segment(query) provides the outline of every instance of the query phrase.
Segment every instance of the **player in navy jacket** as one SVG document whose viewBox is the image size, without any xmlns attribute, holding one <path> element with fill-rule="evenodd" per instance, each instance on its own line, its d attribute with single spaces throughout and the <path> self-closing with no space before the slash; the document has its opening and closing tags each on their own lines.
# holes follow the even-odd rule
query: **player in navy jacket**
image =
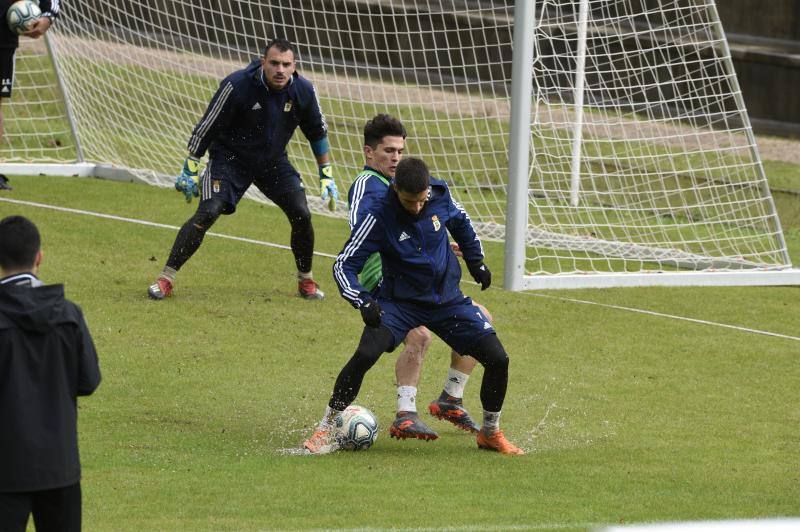
<svg viewBox="0 0 800 532">
<path fill-rule="evenodd" d="M 364 376 L 384 352 L 393 350 L 411 330 L 423 324 L 459 353 L 471 355 L 485 367 L 480 395 L 484 411 L 484 423 L 477 437 L 479 447 L 507 454 L 525 454 L 522 450 L 510 443 L 499 429 L 499 418 L 507 387 L 508 373 L 508 357 L 491 324 L 460 290 L 461 267 L 448 241 L 448 231 L 460 246 L 472 276 L 485 290 L 491 284 L 491 274 L 484 263 L 482 247 L 463 208 L 454 202 L 445 183 L 431 178 L 425 163 L 418 159 L 410 158 L 399 163 L 393 183 L 380 205 L 366 214 L 353 229 L 349 239 L 335 261 L 333 273 L 341 294 L 351 305 L 360 310 L 365 325 L 358 348 L 339 374 L 323 419 L 314 434 L 304 442 L 304 447 L 313 454 L 322 454 L 337 449 L 333 429 L 334 420 L 357 396 Z M 357 275 L 373 252 L 379 252 L 382 260 L 383 280 L 375 297 L 360 284 Z"/>
<path fill-rule="evenodd" d="M 349 221 L 351 229 L 384 199 L 405 149 L 406 130 L 400 120 L 385 114 L 378 114 L 366 123 L 364 130 L 364 152 L 366 165 L 356 178 L 348 191 L 348 202 L 350 206 Z M 390 435 L 399 439 L 412 438 L 430 440 L 438 438 L 438 434 L 421 419 L 417 413 L 416 396 L 423 361 L 432 341 L 432 335 L 426 327 L 420 326 L 410 331 L 403 342 L 403 351 L 397 356 L 395 371 L 397 390 L 397 414 L 389 429 Z M 429 404 L 428 411 L 437 418 L 448 421 L 460 428 L 475 433 L 480 429 L 463 405 L 464 389 L 477 362 L 474 358 L 452 351 L 450 364 L 441 395 Z M 382 278 L 381 255 L 376 252 L 366 262 L 359 276 L 359 281 L 370 293 L 375 291 Z M 478 311 L 482 312 L 490 323 L 492 319 L 486 308 L 473 301 Z"/>
<path fill-rule="evenodd" d="M 177 272 L 199 247 L 205 234 L 220 215 L 234 213 L 237 205 L 251 183 L 284 211 L 291 225 L 291 245 L 298 273 L 298 294 L 307 299 L 323 299 L 323 293 L 313 279 L 311 271 L 314 242 L 314 233 L 305 193 L 299 174 L 288 160 L 286 147 L 298 125 L 310 144 L 318 164 L 322 196 L 333 210 L 338 194 L 332 175 L 326 125 L 313 85 L 296 72 L 294 46 L 284 39 L 275 39 L 268 44 L 262 58 L 254 60 L 245 69 L 232 73 L 223 80 L 193 132 L 188 143 L 189 154 L 175 186 L 190 202 L 193 196 L 202 196 L 197 211 L 181 228 L 162 273 L 148 291 L 149 297 L 159 300 L 171 295 Z M 198 179 L 199 160 L 207 151 L 210 161 Z"/>
<path fill-rule="evenodd" d="M 353 233 L 344 250 L 337 258 L 334 267 L 334 276 L 342 296 L 357 309 L 373 297 L 358 281 L 358 275 L 367 259 L 375 252 L 379 252 L 382 260 L 383 280 L 378 290 L 378 296 L 425 305 L 443 305 L 465 298 L 460 289 L 461 269 L 458 259 L 450 247 L 447 235 L 448 230 L 459 245 L 467 263 L 481 263 L 484 257 L 481 244 L 464 210 L 454 202 L 444 181 L 430 177 L 423 214 L 416 215 L 408 212 L 402 205 L 397 193 L 388 188 L 381 202 L 353 228 Z"/>
<path fill-rule="evenodd" d="M 15 54 L 19 44 L 19 35 L 10 29 L 6 21 L 8 9 L 15 0 L 0 0 L 0 141 L 2 141 L 4 131 L 3 124 L 2 104 L 3 99 L 11 98 L 14 80 L 15 60 Z M 42 0 L 38 2 L 42 15 L 23 35 L 32 38 L 39 38 L 49 30 L 60 11 L 60 0 Z M 0 188 L 11 188 L 5 185 L 7 179 L 0 174 Z"/>
</svg>

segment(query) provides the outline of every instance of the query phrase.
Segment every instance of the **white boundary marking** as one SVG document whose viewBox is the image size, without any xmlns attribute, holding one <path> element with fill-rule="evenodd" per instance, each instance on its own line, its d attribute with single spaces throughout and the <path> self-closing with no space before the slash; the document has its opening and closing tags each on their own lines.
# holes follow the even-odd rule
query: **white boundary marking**
<svg viewBox="0 0 800 532">
<path fill-rule="evenodd" d="M 793 336 L 777 333 L 710 321 L 687 317 L 674 315 L 653 311 L 622 306 L 604 303 L 595 302 L 571 298 L 534 293 L 526 293 L 526 295 L 553 299 L 589 305 L 601 306 L 602 307 L 667 318 L 690 322 L 699 324 L 708 325 L 736 330 L 751 333 L 764 335 L 797 341 L 800 341 L 800 337 Z"/>
<path fill-rule="evenodd" d="M 0 202 L 4 202 L 65 212 L 84 215 L 154 227 L 170 229 L 178 231 L 181 227 L 172 225 L 146 221 L 138 219 L 123 217 L 90 211 L 57 206 L 21 200 L 17 200 L 0 197 Z M 291 250 L 290 246 L 261 241 L 247 238 L 217 233 L 209 231 L 206 235 L 237 241 L 286 250 Z M 314 255 L 335 259 L 337 255 L 329 254 L 315 251 Z"/>
<path fill-rule="evenodd" d="M 546 530 L 574 529 L 593 530 L 600 532 L 677 532 L 750 532 L 754 531 L 773 532 L 795 532 L 800 524 L 800 519 L 792 518 L 767 518 L 765 519 L 752 519 L 708 521 L 662 522 L 636 523 L 627 525 L 596 523 L 546 523 L 511 525 L 470 525 L 430 528 L 426 527 L 412 528 L 398 528 L 393 530 L 412 532 L 457 532 L 473 530 L 501 531 Z M 329 531 L 356 532 L 368 532 L 386 530 L 383 528 L 361 527 L 351 528 L 319 529 L 310 529 L 314 532 Z"/>
<path fill-rule="evenodd" d="M 538 530 L 559 530 L 564 529 L 593 530 L 606 525 L 601 523 L 539 523 L 541 524 L 503 525 L 485 525 L 487 524 L 441 527 L 397 528 L 391 528 L 390 530 L 405 532 L 456 532 L 482 530 L 483 531 L 515 531 Z M 344 532 L 375 532 L 388 530 L 385 528 L 361 527 L 354 527 L 352 528 L 340 528 L 310 529 L 310 532 L 335 532 L 339 531 Z"/>
<path fill-rule="evenodd" d="M 635 308 L 558 296 L 526 292 L 522 293 L 526 295 L 576 303 L 597 306 L 665 318 L 730 329 L 748 333 L 763 335 L 800 342 L 800 337 L 788 335 L 761 330 L 675 315 Z M 171 225 L 83 210 L 57 206 L 22 200 L 18 200 L 0 197 L 0 202 L 3 202 L 90 216 L 135 224 L 169 229 L 177 231 L 180 227 Z M 205 233 L 215 237 L 286 250 L 291 250 L 289 246 L 229 235 L 211 232 Z M 315 251 L 313 255 L 335 259 L 336 255 Z"/>
</svg>

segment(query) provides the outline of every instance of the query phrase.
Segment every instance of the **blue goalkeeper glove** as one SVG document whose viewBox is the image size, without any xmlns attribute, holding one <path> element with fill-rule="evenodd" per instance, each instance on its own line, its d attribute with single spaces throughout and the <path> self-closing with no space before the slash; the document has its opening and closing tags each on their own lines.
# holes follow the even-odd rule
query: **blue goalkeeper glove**
<svg viewBox="0 0 800 532">
<path fill-rule="evenodd" d="M 181 175 L 176 178 L 175 185 L 175 189 L 183 193 L 187 203 L 191 203 L 192 197 L 199 197 L 199 190 L 198 183 L 199 183 L 198 174 L 200 160 L 190 155 L 185 160 Z"/>
<path fill-rule="evenodd" d="M 339 196 L 337 187 L 333 177 L 332 166 L 328 163 L 319 164 L 319 172 L 321 192 L 321 199 L 324 201 L 328 201 L 328 206 L 331 211 L 336 210 L 336 202 Z"/>
</svg>

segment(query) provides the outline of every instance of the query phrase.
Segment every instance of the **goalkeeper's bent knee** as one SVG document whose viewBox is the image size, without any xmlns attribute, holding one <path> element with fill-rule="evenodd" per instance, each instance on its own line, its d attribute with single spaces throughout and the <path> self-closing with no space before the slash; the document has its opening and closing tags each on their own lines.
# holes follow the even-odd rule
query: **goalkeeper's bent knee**
<svg viewBox="0 0 800 532">
<path fill-rule="evenodd" d="M 224 211 L 225 205 L 223 202 L 215 198 L 211 198 L 206 200 L 201 201 L 195 214 L 192 220 L 193 224 L 200 230 L 205 231 L 209 229 Z"/>
</svg>

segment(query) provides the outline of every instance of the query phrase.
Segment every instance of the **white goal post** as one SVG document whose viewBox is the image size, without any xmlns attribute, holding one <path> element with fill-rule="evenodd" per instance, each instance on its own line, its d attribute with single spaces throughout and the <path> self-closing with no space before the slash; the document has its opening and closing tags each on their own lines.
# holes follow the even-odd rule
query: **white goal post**
<svg viewBox="0 0 800 532">
<path fill-rule="evenodd" d="M 464 205 L 481 237 L 505 241 L 505 287 L 517 289 L 660 285 L 800 284 L 800 273 L 792 265 L 713 0 L 342 0 L 231 0 L 221 3 L 210 0 L 71 0 L 44 43 L 25 40 L 18 53 L 14 98 L 3 107 L 7 131 L 0 150 L 0 173 L 91 175 L 170 187 L 185 155 L 186 141 L 222 77 L 260 55 L 267 38 L 286 36 L 298 46 L 298 70 L 315 83 L 329 125 L 335 176 L 343 193 L 363 165 L 363 124 L 376 113 L 385 112 L 401 118 L 409 131 L 407 154 L 425 158 L 435 176 L 448 180 L 455 199 Z M 306 182 L 311 208 L 326 213 L 316 194 L 316 165 L 306 140 L 297 133 L 288 154 Z M 164 201 L 182 202 L 178 194 L 164 194 Z M 251 198 L 266 201 L 252 189 Z"/>
<path fill-rule="evenodd" d="M 713 0 L 618 0 L 551 0 L 540 2 L 519 2 L 515 43 L 535 45 L 514 48 L 528 57 L 515 57 L 512 96 L 531 94 L 531 98 L 512 97 L 508 232 L 516 230 L 515 243 L 525 236 L 525 250 L 506 245 L 506 285 L 513 289 L 667 285 L 741 285 L 797 284 L 800 271 L 793 269 L 733 66 L 725 35 Z M 523 193 L 528 201 L 514 203 Z M 525 107 L 532 100 L 533 114 Z"/>
</svg>

